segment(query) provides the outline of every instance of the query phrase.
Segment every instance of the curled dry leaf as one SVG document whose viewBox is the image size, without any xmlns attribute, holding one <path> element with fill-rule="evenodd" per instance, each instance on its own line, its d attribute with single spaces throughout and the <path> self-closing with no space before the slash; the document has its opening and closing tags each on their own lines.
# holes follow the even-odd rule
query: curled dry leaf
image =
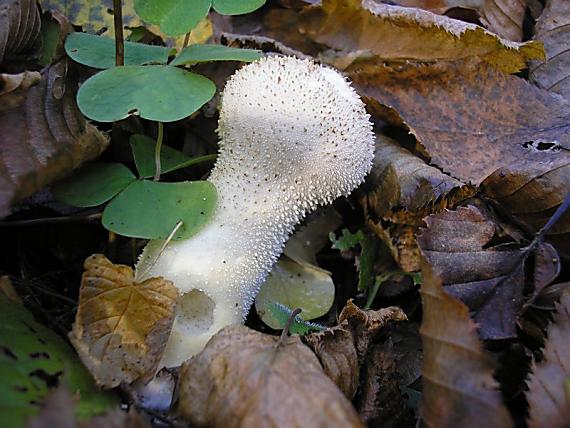
<svg viewBox="0 0 570 428">
<path fill-rule="evenodd" d="M 520 162 L 544 162 L 557 156 L 559 152 L 536 150 L 532 143 L 550 142 L 566 148 L 570 147 L 570 105 L 560 98 L 540 89 L 517 77 L 506 75 L 484 64 L 450 64 L 440 63 L 429 65 L 407 64 L 395 67 L 358 63 L 347 71 L 356 88 L 377 115 L 384 116 L 385 107 L 395 110 L 426 150 L 432 163 L 460 180 L 478 185 L 489 175 L 502 166 Z"/>
<path fill-rule="evenodd" d="M 532 374 L 528 383 L 529 391 L 527 395 L 530 416 L 529 427 L 534 428 L 542 427 L 555 428 L 567 427 L 570 420 L 570 343 L 568 339 L 570 335 L 570 290 L 567 289 L 562 295 L 560 302 L 557 306 L 557 313 L 553 322 L 548 329 L 548 338 L 544 351 L 544 359 L 541 363 L 533 363 Z"/>
<path fill-rule="evenodd" d="M 183 418 L 193 426 L 202 427 L 245 427 L 269 426 L 304 427 L 364 427 L 352 405 L 323 371 L 318 359 L 297 335 L 288 337 L 279 345 L 279 338 L 263 334 L 240 325 L 233 325 L 223 329 L 210 340 L 204 350 L 184 364 L 180 373 L 179 400 L 178 410 Z"/>
<path fill-rule="evenodd" d="M 41 43 L 40 36 L 40 31 L 41 21 L 39 11 L 35 0 L 7 0 L 0 3 L 0 65 L 8 65 L 8 62 L 19 62 L 20 56 L 24 54 L 30 55 L 30 51 L 37 50 Z"/>
<path fill-rule="evenodd" d="M 528 0 L 485 0 L 480 11 L 482 23 L 491 31 L 507 39 L 518 42 L 522 41 L 523 33 L 523 23 L 527 6 Z"/>
<path fill-rule="evenodd" d="M 507 212 L 534 232 L 540 229 L 549 219 L 562 202 L 570 190 L 570 155 L 567 150 L 561 150 L 556 142 L 544 142 L 528 146 L 530 151 L 534 151 L 536 160 L 525 158 L 518 159 L 498 169 L 483 181 L 481 188 L 484 195 L 492 199 Z M 547 233 L 546 239 L 553 243 L 562 254 L 570 254 L 570 212 L 567 211 Z"/>
<path fill-rule="evenodd" d="M 543 42 L 546 50 L 547 58 L 545 62 L 539 63 L 535 63 L 530 67 L 529 78 L 538 86 L 542 88 L 560 94 L 570 101 L 570 51 L 568 48 L 570 45 L 570 3 L 566 0 L 549 0 L 535 28 L 535 38 Z"/>
<path fill-rule="evenodd" d="M 177 296 L 177 290 L 171 282 L 160 278 L 151 278 L 139 283 L 135 281 L 132 268 L 124 265 L 115 265 L 102 255 L 96 254 L 86 260 L 81 284 L 78 309 L 70 339 L 82 360 L 100 385 L 107 387 L 115 387 L 122 382 L 129 383 L 137 379 L 152 377 L 155 373 L 169 336 L 174 316 L 175 300 Z"/>
<path fill-rule="evenodd" d="M 470 309 L 475 320 L 479 325 L 479 335 L 485 339 L 503 339 L 516 337 L 516 322 L 523 305 L 524 271 L 524 249 L 503 249 L 495 247 L 488 248 L 489 243 L 495 234 L 495 223 L 484 218 L 475 207 L 470 206 L 453 211 L 443 212 L 426 218 L 427 228 L 417 240 L 424 256 L 438 273 L 447 293 L 463 301 Z M 545 264 L 537 267 L 537 281 L 541 282 L 540 272 L 545 272 L 543 276 L 552 279 L 548 271 L 557 272 L 558 261 L 538 258 Z M 537 286 L 544 287 L 544 283 Z"/>
<path fill-rule="evenodd" d="M 421 289 L 423 308 L 423 320 L 420 332 L 423 340 L 424 358 L 422 374 L 422 395 L 421 414 L 426 427 L 460 426 L 467 428 L 503 428 L 512 426 L 511 418 L 502 400 L 498 385 L 493 376 L 495 365 L 493 360 L 485 351 L 477 336 L 475 323 L 470 319 L 468 306 L 446 293 L 440 278 L 426 260 L 422 264 L 423 281 Z"/>
<path fill-rule="evenodd" d="M 364 311 L 358 308 L 350 299 L 340 314 L 338 325 L 321 332 L 312 333 L 304 337 L 304 341 L 315 353 L 319 358 L 325 372 L 349 399 L 353 398 L 358 386 L 360 369 L 365 362 L 370 345 L 377 336 L 380 330 L 391 321 L 403 321 L 408 319 L 400 308 L 394 307 L 385 308 L 375 311 L 370 310 Z"/>
<path fill-rule="evenodd" d="M 391 61 L 446 62 L 469 58 L 489 64 L 507 73 L 517 72 L 526 67 L 526 60 L 544 58 L 543 46 L 535 41 L 521 44 L 502 39 L 478 26 L 431 13 L 420 9 L 392 6 L 369 0 L 323 0 L 322 4 L 308 7 L 301 14 L 301 29 L 310 39 L 337 50 L 371 56 L 382 61 Z"/>
<path fill-rule="evenodd" d="M 369 220 L 369 225 L 386 244 L 400 267 L 407 272 L 419 270 L 420 260 L 419 253 L 414 236 L 419 226 L 423 225 L 423 217 L 453 206 L 459 202 L 475 194 L 475 188 L 446 175 L 399 145 L 396 141 L 377 133 L 373 167 L 362 189 L 360 199 Z"/>
<path fill-rule="evenodd" d="M 65 59 L 42 71 L 41 82 L 26 89 L 21 86 L 10 92 L 0 96 L 0 134 L 2 138 L 0 149 L 0 217 L 7 215 L 12 204 L 33 193 L 49 183 L 67 174 L 84 162 L 98 156 L 108 146 L 108 138 L 87 122 L 77 107 L 75 99 L 77 84 Z"/>
</svg>

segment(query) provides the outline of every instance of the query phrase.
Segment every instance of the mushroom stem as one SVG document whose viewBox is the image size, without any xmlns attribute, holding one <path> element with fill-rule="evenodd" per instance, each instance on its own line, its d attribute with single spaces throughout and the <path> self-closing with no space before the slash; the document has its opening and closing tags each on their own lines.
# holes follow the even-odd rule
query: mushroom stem
<svg viewBox="0 0 570 428">
<path fill-rule="evenodd" d="M 350 192 L 361 183 L 370 169 L 373 156 L 374 139 L 363 103 L 343 77 L 334 71 L 311 62 L 290 58 L 271 57 L 246 66 L 229 79 L 223 95 L 218 132 L 221 138 L 219 156 L 209 179 L 218 190 L 218 205 L 210 224 L 188 240 L 169 243 L 153 265 L 148 267 L 162 247 L 162 241 L 151 241 L 143 252 L 137 270 L 145 273 L 144 277 L 162 276 L 172 281 L 182 293 L 177 304 L 176 317 L 163 361 L 166 366 L 178 365 L 202 349 L 211 336 L 228 324 L 243 322 L 258 291 L 295 226 L 312 210 Z"/>
</svg>

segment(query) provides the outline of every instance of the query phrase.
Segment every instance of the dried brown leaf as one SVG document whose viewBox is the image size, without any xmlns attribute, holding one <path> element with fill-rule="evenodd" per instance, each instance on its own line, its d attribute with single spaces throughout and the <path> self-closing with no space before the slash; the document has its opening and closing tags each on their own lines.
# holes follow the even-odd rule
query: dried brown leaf
<svg viewBox="0 0 570 428">
<path fill-rule="evenodd" d="M 396 358 L 390 347 L 378 345 L 372 348 L 368 355 L 363 376 L 361 390 L 359 394 L 357 407 L 361 416 L 369 428 L 402 427 L 411 427 L 415 425 L 410 411 L 407 407 L 401 393 L 396 370 Z"/>
<path fill-rule="evenodd" d="M 549 0 L 535 28 L 535 39 L 541 40 L 544 44 L 547 56 L 546 62 L 534 64 L 529 73 L 529 78 L 538 86 L 545 89 L 560 94 L 570 101 L 570 3 L 566 0 Z"/>
<path fill-rule="evenodd" d="M 377 336 L 380 330 L 386 326 L 390 321 L 403 321 L 407 319 L 405 314 L 400 308 L 394 307 L 385 308 L 375 311 L 370 310 L 364 311 L 358 308 L 350 299 L 340 314 L 338 325 L 323 331 L 312 333 L 303 338 L 304 342 L 312 349 L 319 358 L 325 372 L 349 399 L 353 398 L 358 386 L 360 370 L 368 353 L 371 344 Z"/>
<path fill-rule="evenodd" d="M 557 306 L 557 313 L 553 322 L 548 329 L 548 338 L 544 352 L 544 361 L 533 364 L 532 374 L 528 383 L 529 389 L 527 396 L 530 415 L 529 428 L 567 428 L 570 420 L 570 343 L 568 339 L 570 335 L 570 290 L 568 289 L 562 294 L 560 302 Z"/>
<path fill-rule="evenodd" d="M 448 176 L 402 147 L 395 141 L 380 134 L 376 135 L 375 155 L 372 170 L 362 188 L 360 200 L 369 219 L 369 224 L 373 231 L 385 242 L 399 266 L 406 271 L 419 271 L 419 254 L 414 236 L 419 226 L 423 225 L 423 217 L 453 206 L 459 202 L 475 194 L 476 189 Z"/>
<path fill-rule="evenodd" d="M 41 42 L 40 37 L 40 27 L 41 23 L 39 11 L 35 0 L 5 0 L 0 5 L 0 66 L 11 66 L 10 62 L 21 60 L 20 55 L 34 56 Z"/>
<path fill-rule="evenodd" d="M 539 230 L 549 219 L 564 199 L 570 190 L 570 155 L 567 150 L 562 150 L 553 142 L 545 143 L 530 145 L 528 149 L 535 152 L 535 160 L 522 158 L 515 160 L 511 163 L 501 167 L 484 180 L 482 184 L 483 193 L 500 205 L 502 209 L 511 215 L 519 222 L 526 225 L 531 232 Z M 570 254 L 570 212 L 566 212 L 548 232 L 546 238 L 555 245 L 562 254 Z"/>
<path fill-rule="evenodd" d="M 299 427 L 364 427 L 352 405 L 323 371 L 318 359 L 308 347 L 303 344 L 298 336 L 287 337 L 278 347 L 279 338 L 263 334 L 240 325 L 233 325 L 223 329 L 210 340 L 204 350 L 183 365 L 180 376 L 179 412 L 188 423 L 198 427 L 270 427 L 274 426 Z"/>
<path fill-rule="evenodd" d="M 527 6 L 528 0 L 485 0 L 481 9 L 481 22 L 491 31 L 509 40 L 520 42 L 523 36 L 523 23 Z"/>
<path fill-rule="evenodd" d="M 98 254 L 90 257 L 85 261 L 85 270 L 81 284 L 78 309 L 70 339 L 82 360 L 100 385 L 107 387 L 115 387 L 122 382 L 129 383 L 137 379 L 150 377 L 154 375 L 168 339 L 174 316 L 175 300 L 177 296 L 177 290 L 171 282 L 160 278 L 151 278 L 139 283 L 135 281 L 132 268 L 124 265 L 115 265 L 103 256 Z"/>
<path fill-rule="evenodd" d="M 312 40 L 340 51 L 373 55 L 377 60 L 386 61 L 448 62 L 469 58 L 490 64 L 507 73 L 513 73 L 525 68 L 527 60 L 545 57 L 541 44 L 534 42 L 520 44 L 502 39 L 478 26 L 431 13 L 420 9 L 399 7 L 378 3 L 372 0 L 323 0 L 321 5 L 317 5 L 306 8 L 301 15 L 301 28 Z"/>
<path fill-rule="evenodd" d="M 426 260 L 422 264 L 423 282 L 421 288 L 423 307 L 423 320 L 420 332 L 423 339 L 424 359 L 422 375 L 422 398 L 421 413 L 425 427 L 453 427 L 478 428 L 482 426 L 489 428 L 502 428 L 512 426 L 511 418 L 502 400 L 498 385 L 493 376 L 495 365 L 493 360 L 485 351 L 477 336 L 476 326 L 470 318 L 468 306 L 446 293 L 441 280 Z"/>
<path fill-rule="evenodd" d="M 410 64 L 393 67 L 370 64 L 356 64 L 349 69 L 348 73 L 357 89 L 375 113 L 382 116 L 387 106 L 397 112 L 431 157 L 431 162 L 458 179 L 478 185 L 489 175 L 502 166 L 522 162 L 544 162 L 559 155 L 551 151 L 537 150 L 530 142 L 553 142 L 565 148 L 570 148 L 570 105 L 560 98 L 540 89 L 517 77 L 506 75 L 484 64 L 443 64 L 420 65 Z"/>
<path fill-rule="evenodd" d="M 516 320 L 523 303 L 524 274 L 521 259 L 523 252 L 519 249 L 499 251 L 493 248 L 486 248 L 495 233 L 495 224 L 485 219 L 474 206 L 432 215 L 426 218 L 427 228 L 417 240 L 422 253 L 441 279 L 447 293 L 462 300 L 470 309 L 475 320 L 479 325 L 479 335 L 485 339 L 501 339 L 516 337 Z"/>
<path fill-rule="evenodd" d="M 108 146 L 108 138 L 87 122 L 77 107 L 75 99 L 77 83 L 65 59 L 42 71 L 42 78 L 39 84 L 26 88 L 21 86 L 10 92 L 0 96 L 0 217 L 7 215 L 12 204 L 31 194 L 66 174 L 86 161 L 96 157 Z"/>
</svg>

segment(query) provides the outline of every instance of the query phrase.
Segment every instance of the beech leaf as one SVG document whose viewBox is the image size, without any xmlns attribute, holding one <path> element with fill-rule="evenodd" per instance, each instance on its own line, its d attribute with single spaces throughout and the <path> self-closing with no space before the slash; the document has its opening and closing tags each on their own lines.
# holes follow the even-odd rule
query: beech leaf
<svg viewBox="0 0 570 428">
<path fill-rule="evenodd" d="M 507 212 L 531 230 L 536 231 L 543 227 L 563 201 L 569 191 L 570 173 L 570 154 L 565 150 L 561 150 L 554 142 L 548 143 L 544 142 L 530 146 L 530 150 L 536 151 L 535 160 L 530 160 L 526 158 L 516 159 L 511 163 L 501 167 L 483 181 L 481 188 L 482 192 L 497 203 Z M 563 254 L 570 254 L 570 212 L 566 211 L 562 216 L 547 232 L 546 239 L 553 244 Z"/>
<path fill-rule="evenodd" d="M 301 14 L 300 28 L 310 39 L 345 53 L 359 53 L 365 56 L 372 56 L 381 61 L 392 61 L 445 62 L 470 58 L 487 63 L 507 73 L 517 72 L 526 67 L 527 60 L 544 58 L 543 45 L 534 41 L 521 44 L 502 39 L 478 26 L 460 21 L 419 9 L 393 6 L 369 0 L 324 0 L 319 4 L 308 7 Z"/>
<path fill-rule="evenodd" d="M 523 36 L 523 24 L 528 0 L 484 0 L 483 5 L 480 11 L 482 23 L 491 31 L 509 40 L 520 42 Z"/>
<path fill-rule="evenodd" d="M 376 134 L 375 154 L 372 169 L 365 183 L 361 188 L 360 199 L 368 218 L 368 225 L 387 246 L 398 265 L 406 272 L 418 271 L 420 267 L 420 256 L 414 236 L 423 224 L 423 217 L 453 206 L 476 193 L 476 189 L 443 173 L 435 167 L 428 164 L 418 156 L 399 145 L 396 141 L 381 134 Z"/>
<path fill-rule="evenodd" d="M 480 336 L 484 339 L 503 339 L 516 337 L 516 322 L 523 305 L 523 290 L 525 281 L 524 270 L 524 249 L 513 248 L 489 247 L 489 243 L 495 234 L 495 223 L 484 218 L 476 208 L 471 207 L 435 214 L 426 218 L 427 228 L 418 239 L 418 243 L 424 256 L 434 269 L 436 269 L 447 293 L 463 301 L 471 310 L 474 320 L 478 323 Z M 545 265 L 537 269 L 545 269 L 553 263 L 558 264 L 557 257 L 543 260 Z M 544 287 L 544 283 L 537 286 Z"/>
<path fill-rule="evenodd" d="M 423 304 L 423 319 L 420 331 L 422 336 L 424 353 L 422 373 L 422 396 L 421 413 L 423 422 L 426 427 L 460 426 L 467 428 L 478 428 L 482 426 L 489 428 L 503 428 L 512 426 L 511 416 L 502 401 L 501 393 L 493 376 L 496 367 L 492 358 L 487 354 L 477 336 L 475 323 L 469 318 L 469 310 L 467 306 L 447 293 L 442 285 L 442 280 L 428 262 L 424 261 L 422 265 L 423 282 L 420 290 Z"/>
<path fill-rule="evenodd" d="M 542 41 L 545 46 L 547 58 L 545 62 L 532 64 L 529 73 L 529 78 L 538 86 L 542 88 L 560 94 L 570 101 L 570 51 L 568 47 L 570 44 L 570 3 L 566 0 L 548 0 L 546 4 L 545 8 L 535 27 L 535 38 Z"/>
<path fill-rule="evenodd" d="M 13 91 L 0 96 L 0 133 L 2 137 L 2 146 L 0 150 L 0 217 L 7 215 L 12 204 L 30 195 L 44 186 L 66 175 L 86 161 L 96 157 L 108 146 L 108 138 L 85 120 L 77 108 L 75 97 L 76 81 L 67 74 L 69 66 L 67 60 L 62 60 L 44 70 L 39 84 L 25 89 L 21 87 Z"/>
<path fill-rule="evenodd" d="M 150 378 L 154 375 L 165 347 L 174 318 L 175 300 L 178 294 L 177 290 L 171 282 L 160 278 L 151 278 L 139 283 L 135 281 L 132 268 L 124 265 L 115 265 L 102 255 L 97 254 L 86 259 L 84 272 L 81 283 L 78 309 L 70 339 L 82 360 L 91 372 L 98 384 L 108 388 L 116 387 L 122 382 L 129 383 L 140 378 Z"/>
<path fill-rule="evenodd" d="M 520 162 L 543 162 L 561 155 L 553 150 L 538 150 L 536 146 L 543 142 L 566 148 L 570 147 L 570 105 L 560 98 L 540 89 L 517 77 L 506 75 L 485 64 L 451 64 L 439 63 L 427 65 L 408 64 L 395 67 L 384 66 L 373 63 L 359 63 L 347 70 L 355 86 L 378 116 L 386 117 L 386 107 L 395 111 L 411 132 L 425 148 L 432 163 L 466 183 L 480 184 L 487 176 L 502 166 Z"/>
<path fill-rule="evenodd" d="M 13 62 L 19 59 L 18 55 L 26 52 L 37 51 L 41 44 L 40 35 L 41 20 L 37 5 L 34 0 L 7 0 L 0 3 L 0 65 L 8 65 L 13 66 Z"/>
<path fill-rule="evenodd" d="M 178 410 L 184 420 L 194 426 L 202 426 L 231 428 L 259 426 L 260 420 L 266 426 L 274 426 L 327 428 L 364 427 L 352 405 L 336 386 L 324 373 L 318 359 L 308 347 L 303 344 L 298 336 L 288 337 L 279 345 L 279 338 L 263 334 L 240 325 L 232 325 L 224 328 L 211 339 L 204 350 L 183 365 L 180 373 L 179 400 Z"/>
<path fill-rule="evenodd" d="M 551 428 L 560 428 L 567 427 L 570 420 L 570 397 L 568 393 L 568 383 L 570 379 L 570 343 L 568 339 L 570 335 L 570 291 L 566 290 L 561 296 L 560 303 L 556 305 L 557 309 L 554 321 L 548 328 L 548 337 L 544 351 L 544 361 L 533 363 L 532 372 L 528 385 L 529 390 L 527 394 L 529 405 L 529 428 L 535 428 L 547 426 Z"/>
</svg>

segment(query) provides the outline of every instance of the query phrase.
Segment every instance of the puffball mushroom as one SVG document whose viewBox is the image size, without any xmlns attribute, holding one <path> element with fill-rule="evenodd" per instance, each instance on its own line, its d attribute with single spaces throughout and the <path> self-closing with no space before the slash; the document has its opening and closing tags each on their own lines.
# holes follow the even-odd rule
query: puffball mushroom
<svg viewBox="0 0 570 428">
<path fill-rule="evenodd" d="M 201 349 L 214 334 L 226 325 L 243 322 L 258 291 L 296 225 L 311 211 L 319 205 L 328 204 L 341 195 L 347 195 L 363 181 L 372 166 L 374 139 L 368 115 L 361 100 L 346 80 L 337 72 L 309 61 L 288 57 L 269 57 L 243 67 L 228 80 L 222 96 L 218 133 L 221 140 L 219 155 L 209 178 L 218 191 L 218 205 L 210 222 L 195 235 L 186 240 L 170 242 L 161 254 L 162 241 L 151 241 L 142 254 L 136 270 L 144 273 L 143 278 L 161 276 L 172 281 L 182 294 L 177 303 L 175 320 L 162 362 L 169 367 L 179 365 Z"/>
</svg>

